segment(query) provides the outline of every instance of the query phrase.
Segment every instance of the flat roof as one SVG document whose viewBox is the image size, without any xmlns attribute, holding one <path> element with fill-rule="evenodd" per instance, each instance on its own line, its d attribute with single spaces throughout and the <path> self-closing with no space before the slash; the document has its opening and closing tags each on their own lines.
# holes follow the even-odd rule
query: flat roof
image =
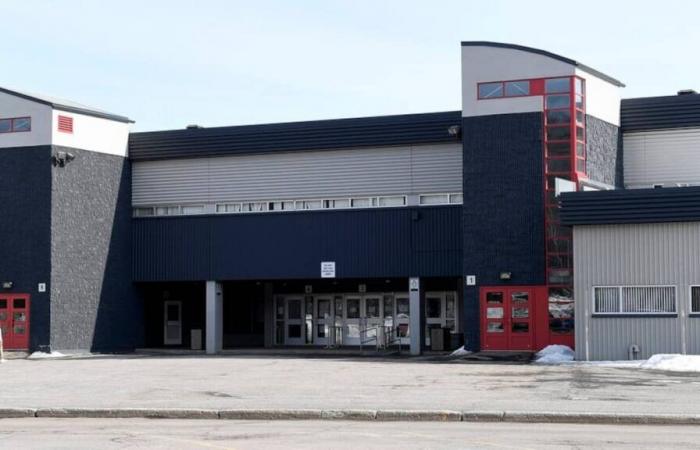
<svg viewBox="0 0 700 450">
<path fill-rule="evenodd" d="M 700 127 L 700 94 L 691 94 L 621 99 L 621 128 L 626 132 L 688 127 Z"/>
<path fill-rule="evenodd" d="M 479 46 L 501 48 L 512 49 L 537 54 L 551 58 L 577 67 L 619 87 L 626 87 L 622 82 L 591 67 L 569 58 L 540 49 L 514 44 L 486 41 L 462 41 L 461 46 Z"/>
<path fill-rule="evenodd" d="M 130 133 L 129 142 L 129 155 L 132 160 L 148 160 L 298 151 L 341 149 L 345 148 L 391 146 L 439 143 L 461 142 L 460 135 L 449 134 L 448 128 L 461 125 L 461 111 L 440 112 L 296 122 L 172 130 Z"/>
</svg>

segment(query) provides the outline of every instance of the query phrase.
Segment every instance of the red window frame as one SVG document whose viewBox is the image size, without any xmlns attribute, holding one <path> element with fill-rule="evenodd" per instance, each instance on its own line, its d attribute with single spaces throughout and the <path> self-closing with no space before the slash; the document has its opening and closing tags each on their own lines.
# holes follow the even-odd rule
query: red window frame
<svg viewBox="0 0 700 450">
<path fill-rule="evenodd" d="M 18 133 L 27 132 L 31 132 L 32 126 L 31 116 L 20 116 L 22 117 L 6 118 L 0 118 L 0 120 L 10 120 L 10 131 L 0 131 L 0 134 Z M 25 130 L 15 130 L 15 120 L 29 120 L 29 128 Z"/>
<path fill-rule="evenodd" d="M 74 118 L 70 116 L 58 115 L 57 118 L 57 128 L 59 132 L 71 134 L 73 133 Z"/>
<path fill-rule="evenodd" d="M 514 79 L 510 80 L 505 80 L 482 82 L 477 82 L 476 91 L 476 96 L 477 100 L 490 100 L 510 98 L 532 97 L 533 96 L 542 95 L 543 85 L 543 79 Z M 505 84 L 513 82 L 529 82 L 529 94 L 513 95 L 506 95 L 506 89 Z M 488 84 L 501 84 L 502 95 L 495 97 L 480 97 L 480 86 Z M 537 91 L 533 93 L 533 84 Z"/>
</svg>

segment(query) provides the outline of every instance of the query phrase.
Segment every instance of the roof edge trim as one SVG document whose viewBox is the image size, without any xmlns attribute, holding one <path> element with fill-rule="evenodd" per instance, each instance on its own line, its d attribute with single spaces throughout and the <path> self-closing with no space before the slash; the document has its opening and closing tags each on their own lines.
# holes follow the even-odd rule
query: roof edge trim
<svg viewBox="0 0 700 450">
<path fill-rule="evenodd" d="M 619 87 L 625 87 L 625 84 L 615 78 L 605 74 L 591 67 L 569 58 L 544 50 L 520 45 L 514 44 L 486 41 L 461 41 L 461 47 L 479 46 L 488 47 L 503 48 L 522 51 L 537 54 L 551 58 L 574 66 L 608 82 Z"/>
</svg>

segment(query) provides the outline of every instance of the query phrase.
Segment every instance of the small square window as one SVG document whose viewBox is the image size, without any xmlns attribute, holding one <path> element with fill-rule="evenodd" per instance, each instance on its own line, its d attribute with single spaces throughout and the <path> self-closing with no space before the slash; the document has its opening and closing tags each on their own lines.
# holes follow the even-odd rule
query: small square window
<svg viewBox="0 0 700 450">
<path fill-rule="evenodd" d="M 571 136 L 571 132 L 570 127 L 566 126 L 558 126 L 554 127 L 547 127 L 547 140 L 551 141 L 558 140 L 569 140 Z"/>
<path fill-rule="evenodd" d="M 700 286 L 692 286 L 691 289 L 691 313 L 700 313 Z"/>
<path fill-rule="evenodd" d="M 505 97 L 528 96 L 530 93 L 530 81 L 512 81 L 505 83 Z"/>
<path fill-rule="evenodd" d="M 497 98 L 503 97 L 503 83 L 500 82 L 496 83 L 483 83 L 478 85 L 478 96 L 480 99 Z"/>
<path fill-rule="evenodd" d="M 547 124 L 569 124 L 571 120 L 571 114 L 569 110 L 551 110 L 546 113 Z"/>
</svg>

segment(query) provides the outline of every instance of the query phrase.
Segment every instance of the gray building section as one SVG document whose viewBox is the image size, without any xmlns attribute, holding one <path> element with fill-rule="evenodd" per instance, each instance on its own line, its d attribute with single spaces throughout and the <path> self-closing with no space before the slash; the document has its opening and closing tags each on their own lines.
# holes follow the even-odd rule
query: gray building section
<svg viewBox="0 0 700 450">
<path fill-rule="evenodd" d="M 131 281 L 131 220 L 130 163 L 126 158 L 70 148 L 54 147 L 53 152 L 69 152 L 76 158 L 64 167 L 54 166 L 51 176 L 52 191 L 51 214 L 51 276 L 50 291 L 51 313 L 51 348 L 56 349 L 108 350 L 133 349 L 142 342 L 142 304 Z"/>
<path fill-rule="evenodd" d="M 586 172 L 590 180 L 617 187 L 623 187 L 623 158 L 622 135 L 619 131 L 619 127 L 590 115 L 586 115 Z"/>
<path fill-rule="evenodd" d="M 316 151 L 144 161 L 133 162 L 133 205 L 138 206 L 239 201 L 331 198 L 370 195 L 437 193 L 454 193 L 462 191 L 462 148 L 459 143 L 445 144 Z"/>
<path fill-rule="evenodd" d="M 578 225 L 574 227 L 574 251 L 576 318 L 576 357 L 580 360 L 628 360 L 630 345 L 637 345 L 640 351 L 636 358 L 646 358 L 659 353 L 700 353 L 700 317 L 690 315 L 690 286 L 700 284 L 700 222 L 630 224 L 590 225 Z M 596 316 L 593 312 L 594 287 L 599 286 L 675 286 L 677 314 L 665 315 L 615 315 Z"/>
</svg>

